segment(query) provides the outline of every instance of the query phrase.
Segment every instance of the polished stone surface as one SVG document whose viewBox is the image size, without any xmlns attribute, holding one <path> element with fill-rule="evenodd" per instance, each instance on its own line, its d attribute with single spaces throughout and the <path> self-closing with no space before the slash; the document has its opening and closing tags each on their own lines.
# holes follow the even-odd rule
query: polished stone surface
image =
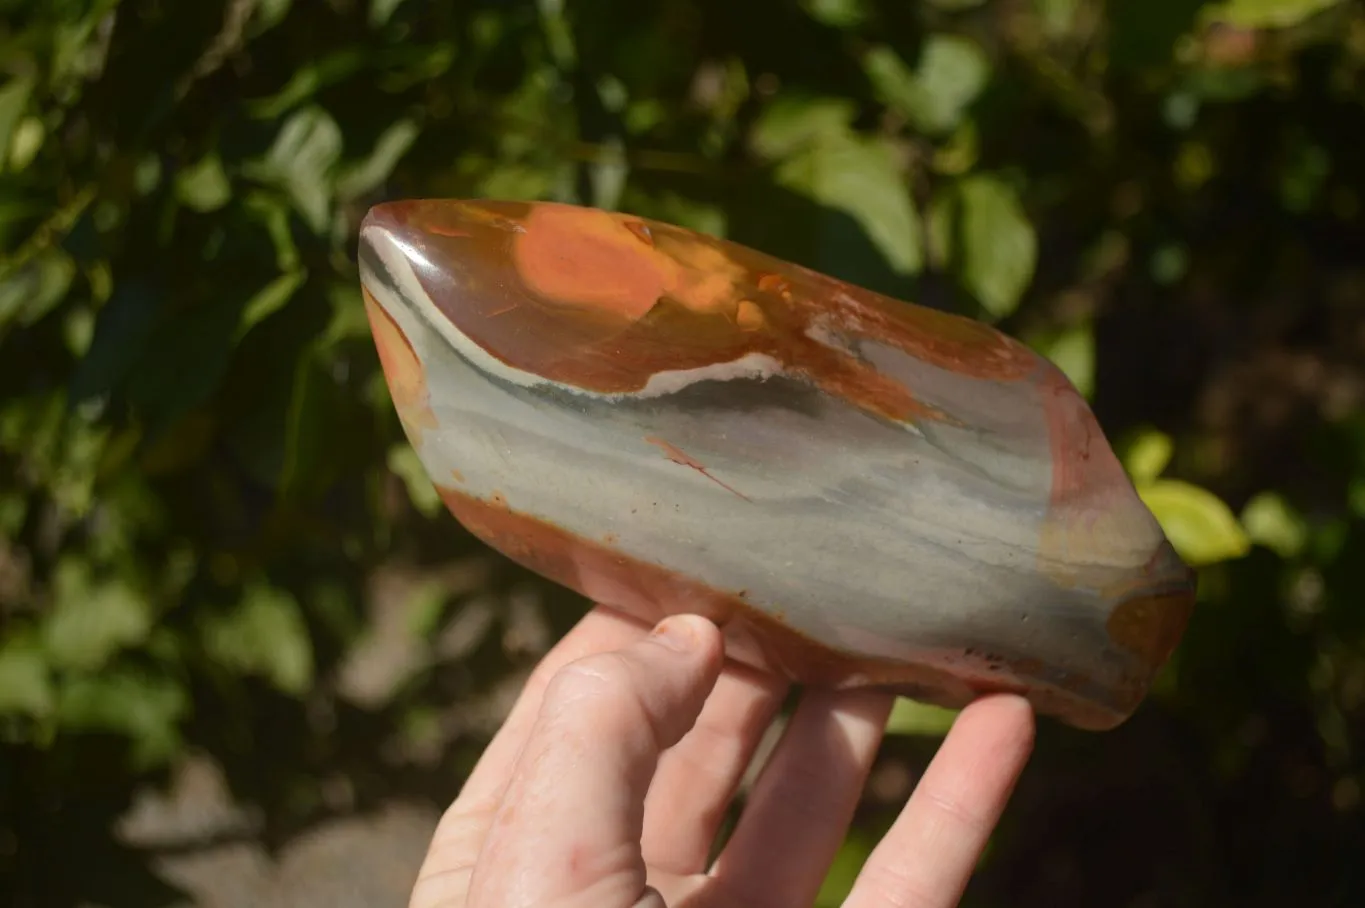
<svg viewBox="0 0 1365 908">
<path fill-rule="evenodd" d="M 489 544 L 559 582 L 648 621 L 681 610 L 707 614 L 725 625 L 733 656 L 817 685 L 883 685 L 922 700 L 956 707 L 991 689 L 1023 691 L 1041 712 L 1085 728 L 1109 728 L 1130 715 L 1182 635 L 1192 606 L 1194 581 L 1133 489 L 1085 402 L 1058 369 L 1025 346 L 983 324 L 883 297 L 738 245 L 637 217 L 546 203 L 403 201 L 373 208 L 361 229 L 359 254 L 366 305 L 391 393 L 409 439 L 455 517 Z"/>
</svg>

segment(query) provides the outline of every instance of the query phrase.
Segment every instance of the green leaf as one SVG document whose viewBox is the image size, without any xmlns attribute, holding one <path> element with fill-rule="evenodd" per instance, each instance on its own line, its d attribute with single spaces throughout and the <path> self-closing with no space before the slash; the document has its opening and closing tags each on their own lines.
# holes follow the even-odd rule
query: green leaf
<svg viewBox="0 0 1365 908">
<path fill-rule="evenodd" d="M 278 25 L 287 15 L 291 8 L 293 0 L 256 0 L 255 7 L 255 16 L 257 24 L 257 31 L 263 31 Z"/>
<path fill-rule="evenodd" d="M 815 143 L 832 137 L 841 138 L 846 135 L 856 114 L 856 108 L 850 100 L 834 98 L 812 98 L 788 95 L 779 97 L 764 110 L 756 122 L 750 136 L 750 143 L 757 154 L 772 160 L 782 159 Z"/>
<path fill-rule="evenodd" d="M 850 830 L 826 873 L 825 878 L 815 900 L 813 908 L 838 908 L 844 904 L 865 864 L 877 844 L 877 839 L 865 830 L 856 827 Z"/>
<path fill-rule="evenodd" d="M 366 61 L 365 52 L 357 48 L 345 48 L 330 53 L 317 61 L 311 61 L 296 69 L 287 84 L 273 96 L 248 102 L 247 109 L 252 116 L 268 120 L 277 119 L 289 110 L 311 98 L 322 89 L 346 79 L 362 67 Z"/>
<path fill-rule="evenodd" d="M 12 322 L 24 327 L 32 325 L 50 312 L 65 298 L 76 272 L 76 267 L 70 256 L 59 249 L 54 248 L 45 251 L 0 279 L 0 330 Z"/>
<path fill-rule="evenodd" d="M 125 669 L 78 677 L 63 687 L 58 697 L 58 720 L 63 727 L 77 731 L 101 731 L 118 733 L 131 739 L 133 746 L 133 761 L 139 769 L 162 763 L 176 755 L 182 745 L 176 723 L 187 714 L 190 704 L 185 690 L 170 677 Z"/>
<path fill-rule="evenodd" d="M 332 208 L 333 194 L 332 176 L 342 153 L 342 136 L 339 126 L 327 112 L 317 107 L 310 107 L 293 114 L 284 124 L 263 160 L 250 163 L 245 169 L 249 176 L 285 191 L 305 223 L 317 234 L 325 233 Z"/>
<path fill-rule="evenodd" d="M 1308 522 L 1278 492 L 1266 491 L 1255 496 L 1243 508 L 1241 520 L 1251 542 L 1268 548 L 1287 559 L 1299 555 L 1307 545 L 1309 534 Z"/>
<path fill-rule="evenodd" d="M 209 398 L 217 388 L 231 360 L 243 307 L 242 300 L 238 297 L 212 301 L 163 321 L 154 332 L 128 381 L 127 395 L 145 420 L 151 433 L 158 433 Z"/>
<path fill-rule="evenodd" d="M 115 285 L 111 298 L 101 309 L 96 320 L 94 335 L 71 380 L 71 396 L 76 402 L 104 396 L 119 387 L 142 357 L 152 336 L 164 301 L 150 286 L 136 280 L 122 280 Z"/>
<path fill-rule="evenodd" d="M 222 207 L 231 198 L 231 186 L 218 154 L 210 154 L 177 174 L 175 182 L 176 195 L 183 204 L 195 211 L 203 213 L 214 211 Z"/>
<path fill-rule="evenodd" d="M 217 662 L 240 674 L 263 677 L 284 693 L 298 696 L 306 692 L 313 678 L 313 656 L 312 645 L 297 601 L 288 592 L 259 582 L 247 586 L 237 607 L 229 613 L 205 620 L 201 632 L 206 649 Z"/>
<path fill-rule="evenodd" d="M 28 106 L 34 86 L 32 78 L 27 76 L 9 79 L 0 90 L 0 172 L 5 168 L 18 126 Z"/>
<path fill-rule="evenodd" d="M 1174 452 L 1174 444 L 1169 435 L 1154 429 L 1143 429 L 1125 444 L 1121 459 L 1125 468 L 1135 485 L 1149 484 L 1156 480 L 1168 466 Z"/>
<path fill-rule="evenodd" d="M 379 27 L 385 25 L 390 19 L 399 6 L 403 3 L 403 0 L 371 0 L 368 18 L 369 24 L 373 27 Z"/>
<path fill-rule="evenodd" d="M 1087 323 L 1071 327 L 1035 344 L 1034 348 L 1059 368 L 1082 396 L 1090 399 L 1094 394 L 1095 350 L 1093 327 Z"/>
<path fill-rule="evenodd" d="M 810 17 L 823 24 L 840 29 L 852 29 L 864 23 L 867 18 L 867 12 L 863 0 L 802 0 L 802 6 Z"/>
<path fill-rule="evenodd" d="M 285 306 L 307 279 L 307 271 L 301 268 L 277 277 L 258 292 L 248 301 L 241 314 L 236 334 L 239 338 L 256 325 Z"/>
<path fill-rule="evenodd" d="M 1013 189 L 1003 181 L 989 174 L 967 177 L 959 186 L 961 255 L 960 261 L 961 275 L 964 285 L 993 317 L 1002 318 L 1014 310 L 1032 278 L 1037 256 L 1037 241 L 1034 229 Z"/>
<path fill-rule="evenodd" d="M 414 121 L 405 119 L 394 123 L 382 133 L 369 156 L 363 160 L 345 168 L 337 182 L 337 190 L 340 198 L 352 199 L 368 193 L 377 188 L 389 177 L 398 162 L 409 149 L 420 132 Z"/>
<path fill-rule="evenodd" d="M 101 581 L 93 577 L 88 566 L 72 557 L 59 563 L 53 576 L 53 605 L 42 626 L 43 643 L 54 665 L 67 669 L 91 671 L 100 669 L 120 650 L 140 644 L 147 639 L 153 624 L 151 606 L 139 592 L 118 578 Z"/>
<path fill-rule="evenodd" d="M 1221 22 L 1234 27 L 1247 29 L 1268 28 L 1282 28 L 1296 25 L 1321 12 L 1339 5 L 1343 0 L 1227 0 L 1208 8 L 1205 15 L 1208 19 Z"/>
<path fill-rule="evenodd" d="M 41 719 L 51 714 L 55 705 L 55 693 L 47 661 L 40 645 L 28 635 L 12 637 L 0 645 L 0 715 L 22 715 Z"/>
<path fill-rule="evenodd" d="M 917 274 L 923 265 L 921 226 L 892 148 L 883 141 L 846 135 L 827 138 L 791 156 L 778 167 L 775 177 L 780 184 L 830 208 L 846 213 L 860 225 L 894 270 L 903 274 Z"/>
<path fill-rule="evenodd" d="M 898 696 L 884 729 L 888 735 L 913 735 L 935 737 L 945 736 L 956 719 L 959 711 L 947 709 Z"/>
<path fill-rule="evenodd" d="M 966 38 L 948 35 L 933 35 L 926 41 L 917 67 L 912 71 L 890 47 L 883 45 L 872 48 L 863 56 L 863 68 L 883 103 L 905 116 L 914 127 L 925 134 L 936 136 L 947 134 L 957 126 L 967 108 L 978 96 L 990 78 L 990 62 L 978 44 Z"/>
<path fill-rule="evenodd" d="M 1161 524 L 1168 538 L 1187 564 L 1198 567 L 1241 557 L 1249 551 L 1250 541 L 1243 529 L 1225 503 L 1206 489 L 1179 480 L 1159 479 L 1137 486 L 1139 495 Z"/>
<path fill-rule="evenodd" d="M 402 480 L 414 507 L 425 516 L 429 518 L 439 513 L 442 506 L 440 496 L 416 453 L 409 445 L 400 443 L 390 448 L 386 460 L 388 468 Z"/>
</svg>

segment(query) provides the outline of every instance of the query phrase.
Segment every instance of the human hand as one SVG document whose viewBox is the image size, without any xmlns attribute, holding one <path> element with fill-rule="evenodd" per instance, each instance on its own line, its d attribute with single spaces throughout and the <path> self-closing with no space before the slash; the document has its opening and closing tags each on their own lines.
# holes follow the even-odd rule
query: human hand
<svg viewBox="0 0 1365 908">
<path fill-rule="evenodd" d="M 742 817 L 715 864 L 706 863 L 720 824 L 761 738 L 788 690 L 783 680 L 724 662 L 722 635 L 712 623 L 694 616 L 671 617 L 652 632 L 609 610 L 595 609 L 544 658 L 433 836 L 409 908 L 794 908 L 811 905 L 849 826 L 894 698 L 874 691 L 806 692 L 749 796 Z M 870 856 L 844 908 L 937 908 L 956 905 L 1033 745 L 1034 719 L 1026 700 L 997 694 L 980 699 L 963 710 L 896 823 Z"/>
</svg>

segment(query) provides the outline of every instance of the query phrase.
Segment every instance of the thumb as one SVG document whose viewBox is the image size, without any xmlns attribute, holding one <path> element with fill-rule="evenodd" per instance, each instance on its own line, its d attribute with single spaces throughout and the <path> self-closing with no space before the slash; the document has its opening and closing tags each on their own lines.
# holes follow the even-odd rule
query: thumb
<svg viewBox="0 0 1365 908">
<path fill-rule="evenodd" d="M 721 671 L 724 654 L 720 630 L 703 618 L 683 615 L 665 619 L 651 634 L 624 649 L 590 656 L 566 666 L 549 682 L 538 717 L 517 760 L 512 777 L 472 874 L 468 908 L 549 908 L 626 908 L 658 899 L 646 886 L 646 871 L 640 848 L 645 797 L 662 752 L 676 743 L 693 726 Z"/>
</svg>

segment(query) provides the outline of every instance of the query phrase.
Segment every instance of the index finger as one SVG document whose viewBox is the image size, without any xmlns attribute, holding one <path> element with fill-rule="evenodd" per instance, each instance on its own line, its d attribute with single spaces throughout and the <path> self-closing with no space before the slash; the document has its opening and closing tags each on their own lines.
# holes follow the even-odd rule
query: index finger
<svg viewBox="0 0 1365 908">
<path fill-rule="evenodd" d="M 957 905 L 1033 748 L 1035 725 L 1031 708 L 1025 699 L 1011 695 L 996 695 L 977 700 L 962 711 L 897 821 L 870 856 L 845 903 L 845 908 L 946 908 Z"/>
</svg>

